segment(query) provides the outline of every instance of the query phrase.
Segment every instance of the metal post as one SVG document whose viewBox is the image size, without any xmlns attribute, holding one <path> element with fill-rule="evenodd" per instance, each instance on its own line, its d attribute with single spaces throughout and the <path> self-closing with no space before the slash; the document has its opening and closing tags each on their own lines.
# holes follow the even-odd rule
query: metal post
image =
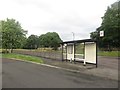
<svg viewBox="0 0 120 90">
<path fill-rule="evenodd" d="M 62 45 L 62 62 L 63 60 L 63 43 Z"/>
<path fill-rule="evenodd" d="M 84 66 L 86 66 L 86 62 L 85 53 L 85 48 L 86 50 L 85 45 L 85 41 L 84 44 Z"/>
<path fill-rule="evenodd" d="M 66 62 L 67 60 L 67 43 L 66 45 Z"/>
<path fill-rule="evenodd" d="M 72 32 L 73 36 L 73 42 L 75 37 L 75 36 L 74 32 Z"/>
<path fill-rule="evenodd" d="M 76 46 L 75 47 L 76 44 L 74 42 L 74 65 L 75 63 L 75 58 Z"/>
<path fill-rule="evenodd" d="M 98 44 L 96 40 L 96 69 L 98 66 Z"/>
</svg>

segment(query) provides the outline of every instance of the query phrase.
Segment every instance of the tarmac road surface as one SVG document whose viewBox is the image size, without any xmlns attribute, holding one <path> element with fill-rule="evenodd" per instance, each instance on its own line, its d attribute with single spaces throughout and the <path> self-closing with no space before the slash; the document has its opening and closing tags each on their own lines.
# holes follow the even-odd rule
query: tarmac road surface
<svg viewBox="0 0 120 90">
<path fill-rule="evenodd" d="M 24 62 L 18 61 L 7 59 L 2 59 L 2 88 L 117 88 L 118 86 L 118 81 L 108 79 L 95 76 L 93 76 L 85 74 L 73 72 L 68 71 L 60 69 L 52 68 L 35 64 Z"/>
</svg>

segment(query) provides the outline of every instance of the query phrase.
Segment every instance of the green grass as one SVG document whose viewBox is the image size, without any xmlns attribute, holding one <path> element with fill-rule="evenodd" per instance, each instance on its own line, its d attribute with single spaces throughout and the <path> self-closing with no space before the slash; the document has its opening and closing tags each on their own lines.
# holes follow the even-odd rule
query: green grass
<svg viewBox="0 0 120 90">
<path fill-rule="evenodd" d="M 100 56 L 107 56 L 116 57 L 120 56 L 120 51 L 99 51 L 98 54 Z"/>
<path fill-rule="evenodd" d="M 10 59 L 11 58 L 23 60 L 27 61 L 31 61 L 39 63 L 43 63 L 43 60 L 38 57 L 26 55 L 19 54 L 9 53 L 7 54 L 2 54 L 2 57 L 5 58 L 9 58 Z"/>
</svg>

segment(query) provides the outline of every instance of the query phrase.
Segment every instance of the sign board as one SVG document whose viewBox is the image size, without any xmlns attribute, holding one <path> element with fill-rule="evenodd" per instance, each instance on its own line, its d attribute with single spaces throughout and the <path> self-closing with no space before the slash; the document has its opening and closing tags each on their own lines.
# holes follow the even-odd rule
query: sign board
<svg viewBox="0 0 120 90">
<path fill-rule="evenodd" d="M 100 37 L 103 37 L 104 35 L 104 31 L 100 31 Z"/>
</svg>

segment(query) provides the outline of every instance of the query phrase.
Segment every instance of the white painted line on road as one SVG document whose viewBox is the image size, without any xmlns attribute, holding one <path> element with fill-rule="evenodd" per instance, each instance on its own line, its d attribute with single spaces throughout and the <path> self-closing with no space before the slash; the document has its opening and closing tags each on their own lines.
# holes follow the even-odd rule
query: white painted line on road
<svg viewBox="0 0 120 90">
<path fill-rule="evenodd" d="M 65 70 L 73 72 L 79 72 L 81 71 L 69 69 L 64 68 L 51 65 L 47 64 L 43 64 L 35 62 L 30 61 L 26 61 L 34 64 L 39 64 L 40 65 L 49 67 L 54 68 Z"/>
<path fill-rule="evenodd" d="M 81 72 L 77 70 L 68 69 L 64 68 L 51 65 L 45 64 L 39 64 L 41 65 L 54 68 L 65 70 L 73 72 Z"/>
<path fill-rule="evenodd" d="M 16 60 L 26 62 L 35 64 L 39 64 L 40 65 L 49 67 L 54 68 L 65 70 L 73 72 L 79 72 L 81 71 L 69 69 L 64 68 L 51 65 L 47 64 L 43 64 L 35 62 L 23 60 L 19 59 L 11 58 L 12 60 Z"/>
</svg>

